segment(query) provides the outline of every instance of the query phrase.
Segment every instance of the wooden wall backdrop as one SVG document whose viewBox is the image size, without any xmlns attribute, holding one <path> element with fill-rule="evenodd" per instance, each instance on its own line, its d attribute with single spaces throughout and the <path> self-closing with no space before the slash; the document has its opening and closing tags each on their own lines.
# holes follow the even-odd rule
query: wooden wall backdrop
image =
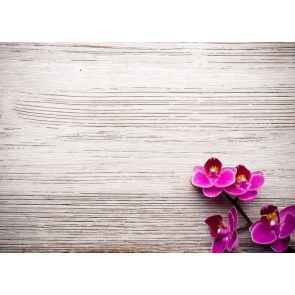
<svg viewBox="0 0 295 295">
<path fill-rule="evenodd" d="M 190 185 L 189 180 L 193 165 L 202 164 L 211 156 L 217 156 L 226 167 L 243 163 L 251 170 L 264 170 L 266 181 L 254 203 L 241 205 L 252 219 L 256 220 L 263 205 L 273 203 L 282 208 L 295 202 L 295 43 L 136 43 L 68 44 L 0 43 L 0 252 L 210 252 L 212 239 L 204 222 L 208 216 L 218 213 L 225 215 L 231 206 L 226 199 L 219 197 L 212 199 L 204 197 L 201 192 Z M 236 252 L 272 252 L 268 246 L 255 245 L 250 238 L 250 234 L 247 230 L 240 233 L 240 246 Z M 290 246 L 295 247 L 295 233 Z M 241 217 L 239 224 L 245 224 Z"/>
</svg>

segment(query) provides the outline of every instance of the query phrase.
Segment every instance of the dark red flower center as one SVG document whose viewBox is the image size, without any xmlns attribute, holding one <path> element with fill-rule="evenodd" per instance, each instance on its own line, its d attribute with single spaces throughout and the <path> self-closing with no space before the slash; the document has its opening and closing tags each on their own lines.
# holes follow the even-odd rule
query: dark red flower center
<svg viewBox="0 0 295 295">
<path fill-rule="evenodd" d="M 218 174 L 219 170 L 220 169 L 216 166 L 212 166 L 209 168 L 209 172 L 212 173 L 216 172 L 214 173 Z"/>
<path fill-rule="evenodd" d="M 276 206 L 272 205 L 267 205 L 269 206 L 264 206 L 261 210 L 260 214 L 262 215 L 261 220 L 262 224 L 266 227 L 269 228 L 275 226 L 275 227 L 279 225 L 280 219 L 279 213 Z"/>
<path fill-rule="evenodd" d="M 243 165 L 239 165 L 235 168 L 237 169 L 236 178 L 237 183 L 241 184 L 239 183 L 243 182 L 248 182 L 250 179 L 251 174 L 249 170 Z"/>
<path fill-rule="evenodd" d="M 211 158 L 209 159 L 208 159 L 204 166 L 204 167 L 206 171 L 209 175 L 218 175 L 222 167 L 222 165 L 220 161 L 216 158 Z"/>
<path fill-rule="evenodd" d="M 278 216 L 276 212 L 272 212 L 268 214 L 267 214 L 266 218 L 269 222 L 271 226 L 275 224 L 275 221 Z"/>
<path fill-rule="evenodd" d="M 228 230 L 226 226 L 223 222 L 222 217 L 219 215 L 213 215 L 215 216 L 211 216 L 206 219 L 205 222 L 210 228 L 211 229 L 211 233 L 210 233 L 213 238 L 218 238 L 223 235 L 226 235 L 228 232 Z"/>
<path fill-rule="evenodd" d="M 240 174 L 236 176 L 236 181 L 240 183 L 242 181 L 246 181 L 247 180 L 245 175 L 244 174 Z"/>
</svg>

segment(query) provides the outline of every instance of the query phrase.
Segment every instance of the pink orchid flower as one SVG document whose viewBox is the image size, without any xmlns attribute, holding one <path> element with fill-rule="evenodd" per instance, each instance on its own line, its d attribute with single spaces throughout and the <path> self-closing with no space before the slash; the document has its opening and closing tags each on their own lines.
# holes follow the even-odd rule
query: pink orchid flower
<svg viewBox="0 0 295 295">
<path fill-rule="evenodd" d="M 229 186 L 224 188 L 224 191 L 231 194 L 238 196 L 238 198 L 246 202 L 251 202 L 255 199 L 258 194 L 257 189 L 264 184 L 264 177 L 262 172 L 260 171 L 255 171 L 251 173 L 244 165 L 238 165 L 236 168 L 237 170 L 235 183 L 234 183 Z"/>
<path fill-rule="evenodd" d="M 214 239 L 212 244 L 211 251 L 213 253 L 223 253 L 227 246 L 229 251 L 235 250 L 238 246 L 238 237 L 236 229 L 238 222 L 237 210 L 233 206 L 228 213 L 228 225 L 223 221 L 221 215 L 216 215 L 208 217 L 204 222 L 210 227 L 211 231 L 211 235 Z"/>
<path fill-rule="evenodd" d="M 249 229 L 251 233 L 251 237 L 254 242 L 260 244 L 269 244 L 272 249 L 277 252 L 281 252 L 287 249 L 290 243 L 290 236 L 295 229 L 295 205 L 289 206 L 283 209 L 279 212 L 276 206 L 272 205 L 267 205 L 261 208 L 260 214 L 263 216 L 259 220 L 252 224 Z"/>
<path fill-rule="evenodd" d="M 235 181 L 236 168 L 228 167 L 222 168 L 222 163 L 216 158 L 211 158 L 202 166 L 195 166 L 193 169 L 193 175 L 191 179 L 192 185 L 203 188 L 203 192 L 205 196 L 210 197 L 216 197 L 221 193 L 223 188 L 228 186 L 234 183 Z"/>
</svg>

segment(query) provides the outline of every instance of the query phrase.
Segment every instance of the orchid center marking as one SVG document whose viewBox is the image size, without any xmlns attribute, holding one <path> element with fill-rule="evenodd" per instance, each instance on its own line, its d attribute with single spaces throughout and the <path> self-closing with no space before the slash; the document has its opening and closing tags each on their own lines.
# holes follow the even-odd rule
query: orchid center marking
<svg viewBox="0 0 295 295">
<path fill-rule="evenodd" d="M 271 220 L 270 224 L 271 223 L 275 221 L 274 220 L 277 216 L 278 215 L 274 212 L 269 213 L 266 217 L 268 219 L 266 220 Z M 272 223 L 271 225 L 273 225 Z"/>
<path fill-rule="evenodd" d="M 275 218 L 276 220 L 277 216 L 276 212 L 272 212 L 268 214 L 267 215 L 266 217 L 268 221 L 269 219 L 270 223 L 268 223 L 272 226 L 275 225 L 276 221 L 275 223 Z"/>
<path fill-rule="evenodd" d="M 239 182 L 247 180 L 245 175 L 243 174 L 241 174 L 236 177 L 237 182 Z"/>
<path fill-rule="evenodd" d="M 218 173 L 218 167 L 217 166 L 213 166 L 209 168 L 210 173 L 211 172 L 214 172 Z"/>
</svg>

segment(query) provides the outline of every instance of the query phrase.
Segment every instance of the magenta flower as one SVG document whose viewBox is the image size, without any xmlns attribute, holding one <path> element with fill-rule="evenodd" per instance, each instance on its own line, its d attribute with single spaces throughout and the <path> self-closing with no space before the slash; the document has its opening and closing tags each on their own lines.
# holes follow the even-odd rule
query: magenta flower
<svg viewBox="0 0 295 295">
<path fill-rule="evenodd" d="M 204 166 L 195 166 L 193 169 L 193 175 L 191 181 L 193 185 L 199 187 L 203 188 L 203 192 L 205 196 L 210 197 L 216 197 L 221 193 L 223 188 L 228 186 L 234 183 L 235 179 L 236 169 L 231 167 L 222 168 L 222 163 L 216 158 L 211 158 L 207 160 Z"/>
<path fill-rule="evenodd" d="M 295 205 L 290 206 L 285 208 L 279 212 L 276 206 L 272 205 L 267 205 L 261 208 L 260 214 L 262 215 L 261 219 L 252 224 L 249 229 L 251 233 L 251 237 L 254 242 L 260 244 L 269 244 L 272 249 L 277 252 L 281 252 L 287 249 L 290 243 L 290 236 L 295 229 Z"/>
<path fill-rule="evenodd" d="M 251 173 L 246 167 L 242 165 L 238 165 L 236 168 L 237 170 L 235 180 L 236 178 L 235 183 L 232 184 L 224 189 L 226 192 L 238 196 L 238 198 L 246 202 L 250 202 L 254 200 L 258 194 L 257 189 L 264 184 L 264 177 L 262 172 L 260 171 L 255 171 Z"/>
<path fill-rule="evenodd" d="M 211 251 L 213 253 L 222 253 L 226 248 L 230 251 L 235 250 L 238 246 L 238 237 L 236 229 L 238 221 L 237 211 L 235 207 L 232 207 L 228 214 L 228 227 L 220 215 L 216 215 L 208 217 L 204 222 L 210 227 L 211 231 L 211 235 L 214 239 L 212 244 Z"/>
</svg>

